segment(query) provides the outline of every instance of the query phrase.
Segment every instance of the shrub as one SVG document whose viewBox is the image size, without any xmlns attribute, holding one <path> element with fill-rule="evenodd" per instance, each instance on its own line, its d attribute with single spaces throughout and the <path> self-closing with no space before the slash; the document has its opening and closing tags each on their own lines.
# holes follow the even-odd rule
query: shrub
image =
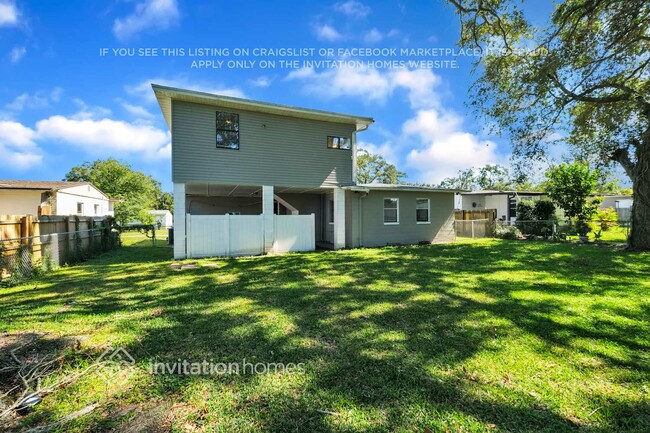
<svg viewBox="0 0 650 433">
<path fill-rule="evenodd" d="M 535 202 L 534 207 L 533 214 L 536 220 L 545 221 L 551 221 L 556 219 L 555 213 L 556 209 L 555 204 L 550 200 L 546 199 L 542 199 Z"/>
<path fill-rule="evenodd" d="M 522 234 L 520 230 L 516 226 L 512 225 L 504 225 L 506 226 L 497 225 L 495 228 L 495 237 L 503 239 L 518 239 Z"/>
<path fill-rule="evenodd" d="M 594 233 L 596 240 L 600 240 L 603 231 L 606 231 L 613 227 L 617 226 L 618 218 L 618 214 L 614 208 L 610 207 L 606 209 L 600 210 L 596 213 L 595 220 L 589 223 L 589 227 Z"/>
<path fill-rule="evenodd" d="M 535 207 L 535 202 L 531 200 L 522 200 L 518 202 L 516 209 L 517 221 L 533 221 L 535 218 L 535 212 L 534 214 Z"/>
</svg>

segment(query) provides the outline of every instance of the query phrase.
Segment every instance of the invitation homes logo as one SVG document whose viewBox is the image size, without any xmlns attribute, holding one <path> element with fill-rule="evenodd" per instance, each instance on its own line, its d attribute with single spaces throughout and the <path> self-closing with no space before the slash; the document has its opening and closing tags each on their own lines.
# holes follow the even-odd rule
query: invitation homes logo
<svg viewBox="0 0 650 433">
<path fill-rule="evenodd" d="M 192 361 L 185 359 L 179 359 L 169 362 L 150 362 L 149 367 L 149 373 L 153 375 L 186 375 L 193 376 L 236 375 L 256 375 L 280 373 L 304 373 L 305 369 L 304 363 L 286 363 L 278 362 L 250 361 L 245 358 L 238 362 L 219 362 L 212 359 L 210 360 Z"/>
<path fill-rule="evenodd" d="M 148 365 L 148 372 L 152 375 L 214 376 L 223 375 L 257 375 L 281 373 L 305 373 L 305 363 L 254 361 L 250 361 L 245 358 L 240 361 L 230 362 L 216 361 L 212 359 L 199 361 L 179 358 L 172 361 L 150 361 Z M 100 365 L 99 373 L 107 383 L 125 382 L 135 369 L 136 359 L 123 347 L 111 348 L 105 350 L 95 362 Z"/>
</svg>

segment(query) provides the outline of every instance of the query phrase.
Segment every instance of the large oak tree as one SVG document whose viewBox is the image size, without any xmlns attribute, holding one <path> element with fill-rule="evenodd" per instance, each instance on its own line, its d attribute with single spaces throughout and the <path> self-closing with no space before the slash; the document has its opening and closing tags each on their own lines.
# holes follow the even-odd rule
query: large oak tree
<svg viewBox="0 0 650 433">
<path fill-rule="evenodd" d="M 525 2 L 511 0 L 447 0 L 457 9 L 461 24 L 460 46 L 482 48 L 483 54 L 476 63 L 476 71 L 479 75 L 473 87 L 473 104 L 488 116 L 495 119 L 500 128 L 508 132 L 514 144 L 514 154 L 524 160 L 542 156 L 552 138 L 559 136 L 581 154 L 595 157 L 604 164 L 619 163 L 632 181 L 634 198 L 629 248 L 637 250 L 650 250 L 650 2 L 646 0 L 567 0 L 559 2 L 542 28 L 534 27 L 526 17 Z"/>
</svg>

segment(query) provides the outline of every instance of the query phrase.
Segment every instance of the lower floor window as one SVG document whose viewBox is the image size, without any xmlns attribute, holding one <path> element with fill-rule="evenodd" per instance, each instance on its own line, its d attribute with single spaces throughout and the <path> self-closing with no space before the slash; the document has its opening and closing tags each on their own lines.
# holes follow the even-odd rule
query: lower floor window
<svg viewBox="0 0 650 433">
<path fill-rule="evenodd" d="M 426 223 L 430 222 L 429 213 L 430 215 L 430 203 L 429 199 L 416 199 L 416 222 L 421 223 Z"/>
<path fill-rule="evenodd" d="M 384 198 L 384 210 L 383 214 L 384 224 L 399 224 L 399 200 L 396 198 Z"/>
</svg>

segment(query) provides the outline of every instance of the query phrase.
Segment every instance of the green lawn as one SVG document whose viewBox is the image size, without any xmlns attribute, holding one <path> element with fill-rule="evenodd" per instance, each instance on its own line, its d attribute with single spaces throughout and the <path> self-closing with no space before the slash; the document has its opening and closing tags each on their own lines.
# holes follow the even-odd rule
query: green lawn
<svg viewBox="0 0 650 433">
<path fill-rule="evenodd" d="M 34 412 L 18 420 L 19 428 L 51 423 L 92 404 L 88 414 L 76 417 L 53 431 L 168 431 L 277 432 L 478 432 L 649 431 L 650 420 L 650 255 L 591 245 L 496 240 L 462 241 L 449 245 L 371 249 L 248 258 L 198 261 L 198 269 L 171 270 L 171 250 L 160 241 L 143 240 L 76 266 L 60 269 L 51 275 L 13 288 L 0 288 L 1 363 L 10 363 L 9 350 L 28 337 L 14 333 L 49 333 L 16 353 L 21 359 L 55 347 L 65 356 L 58 372 L 44 383 L 90 365 L 107 346 L 124 347 L 136 360 L 135 369 L 94 368 L 75 381 L 48 394 Z M 202 376 L 149 374 L 149 363 L 180 360 L 225 362 L 305 363 L 299 372 Z M 9 387 L 7 374 L 2 385 Z"/>
</svg>

